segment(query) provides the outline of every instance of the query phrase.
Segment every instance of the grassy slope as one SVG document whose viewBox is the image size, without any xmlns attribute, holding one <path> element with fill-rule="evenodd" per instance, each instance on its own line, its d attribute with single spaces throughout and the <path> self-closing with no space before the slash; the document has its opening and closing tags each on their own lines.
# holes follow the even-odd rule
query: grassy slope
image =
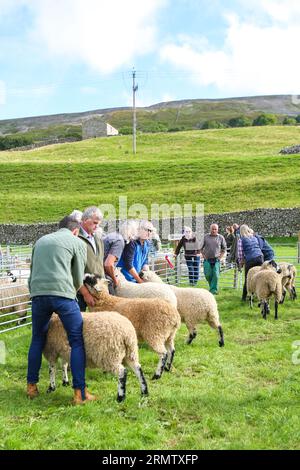
<svg viewBox="0 0 300 470">
<path fill-rule="evenodd" d="M 2 336 L 7 348 L 7 365 L 1 366 L 0 397 L 1 418 L 0 425 L 0 448 L 9 449 L 230 449 L 299 449 L 300 436 L 299 419 L 300 367 L 292 364 L 292 342 L 299 339 L 299 306 L 288 300 L 279 312 L 279 319 L 276 323 L 273 318 L 273 310 L 267 321 L 261 320 L 257 307 L 252 313 L 248 306 L 240 304 L 240 291 L 223 290 L 217 298 L 225 332 L 225 349 L 218 348 L 216 333 L 205 324 L 200 327 L 199 336 L 191 346 L 185 346 L 186 329 L 183 324 L 176 340 L 175 366 L 173 371 L 164 375 L 161 380 L 152 382 L 150 378 L 157 361 L 156 355 L 145 347 L 140 349 L 140 358 L 149 382 L 150 396 L 145 400 L 140 399 L 137 382 L 132 372 L 129 373 L 127 401 L 119 406 L 116 401 L 116 377 L 93 370 L 87 371 L 87 379 L 90 389 L 101 397 L 99 402 L 80 407 L 69 406 L 72 391 L 60 385 L 54 394 L 47 395 L 48 373 L 46 363 L 43 364 L 40 386 L 41 396 L 31 403 L 25 396 L 26 357 L 30 338 L 30 328 Z"/>
<path fill-rule="evenodd" d="M 129 136 L 95 139 L 72 144 L 57 145 L 26 152 L 1 152 L 0 168 L 1 189 L 0 198 L 0 222 L 55 221 L 75 207 L 82 208 L 90 204 L 112 203 L 117 205 L 119 195 L 127 195 L 129 204 L 143 202 L 149 207 L 153 203 L 186 203 L 193 202 L 204 203 L 206 213 L 235 211 L 260 207 L 288 207 L 299 206 L 300 155 L 282 156 L 277 153 L 284 146 L 299 143 L 299 129 L 295 127 L 266 127 L 222 130 L 194 131 L 171 134 L 143 135 L 138 138 L 138 154 L 134 157 L 131 153 L 131 140 Z"/>
</svg>

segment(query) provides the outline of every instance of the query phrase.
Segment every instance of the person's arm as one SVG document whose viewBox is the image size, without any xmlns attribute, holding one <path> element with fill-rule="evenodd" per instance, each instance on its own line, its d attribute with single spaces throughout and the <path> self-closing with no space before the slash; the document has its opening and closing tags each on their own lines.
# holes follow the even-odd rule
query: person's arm
<svg viewBox="0 0 300 470">
<path fill-rule="evenodd" d="M 137 283 L 141 283 L 145 282 L 139 275 L 134 267 L 133 267 L 128 271 L 137 282 Z"/>
<path fill-rule="evenodd" d="M 183 237 L 182 237 L 177 246 L 174 253 L 174 257 L 176 258 L 178 256 L 183 245 Z"/>
<path fill-rule="evenodd" d="M 109 276 L 110 276 L 113 281 L 113 283 L 115 287 L 119 284 L 119 280 L 117 278 L 115 274 L 115 264 L 118 259 L 117 257 L 112 254 L 108 254 L 108 255 L 104 263 L 104 265 L 105 273 Z"/>
<path fill-rule="evenodd" d="M 226 252 L 227 248 L 226 242 L 224 237 L 222 235 L 221 237 L 221 243 L 220 250 L 221 248 L 220 256 L 220 260 L 223 257 Z"/>
<path fill-rule="evenodd" d="M 240 239 L 238 239 L 237 242 L 237 259 L 239 266 L 243 266 L 244 262 L 244 256 L 242 244 L 242 240 Z"/>
<path fill-rule="evenodd" d="M 76 252 L 73 258 L 71 267 L 73 282 L 75 289 L 81 293 L 87 305 L 92 307 L 95 305 L 95 301 L 93 297 L 89 292 L 87 288 L 83 285 L 84 271 L 86 263 L 87 257 L 87 249 L 85 244 L 82 241 Z"/>
</svg>

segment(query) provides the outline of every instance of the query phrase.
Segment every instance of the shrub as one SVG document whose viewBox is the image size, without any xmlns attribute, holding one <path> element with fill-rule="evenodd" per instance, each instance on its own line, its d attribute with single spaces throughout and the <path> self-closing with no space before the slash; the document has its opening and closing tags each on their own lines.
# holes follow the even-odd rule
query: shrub
<svg viewBox="0 0 300 470">
<path fill-rule="evenodd" d="M 221 129 L 225 127 L 224 124 L 218 121 L 214 120 L 207 120 L 209 121 L 205 121 L 202 125 L 202 129 Z"/>
<path fill-rule="evenodd" d="M 253 122 L 251 119 L 245 116 L 241 116 L 239 117 L 233 118 L 228 121 L 229 128 L 230 127 L 245 127 L 252 126 Z"/>
<path fill-rule="evenodd" d="M 276 115 L 264 113 L 260 115 L 253 121 L 253 126 L 258 126 L 273 125 L 278 123 L 278 119 Z"/>
<path fill-rule="evenodd" d="M 299 123 L 300 123 L 300 116 L 299 114 L 296 118 L 296 122 Z"/>
<path fill-rule="evenodd" d="M 119 129 L 119 134 L 124 135 L 129 135 L 133 133 L 133 130 L 131 126 L 124 126 L 120 128 Z"/>
<path fill-rule="evenodd" d="M 292 117 L 287 117 L 289 116 L 285 117 L 283 121 L 283 125 L 296 125 L 297 123 L 297 122 L 296 118 Z"/>
<path fill-rule="evenodd" d="M 0 150 L 8 150 L 14 148 L 25 146 L 29 145 L 33 143 L 33 139 L 30 138 L 22 135 L 18 136 L 6 135 L 8 136 L 0 137 Z"/>
</svg>

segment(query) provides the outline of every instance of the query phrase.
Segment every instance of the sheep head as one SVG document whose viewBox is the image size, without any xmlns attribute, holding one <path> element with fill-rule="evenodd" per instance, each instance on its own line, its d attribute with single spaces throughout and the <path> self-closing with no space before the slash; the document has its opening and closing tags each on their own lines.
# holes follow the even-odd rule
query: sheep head
<svg viewBox="0 0 300 470">
<path fill-rule="evenodd" d="M 98 275 L 92 274 L 85 274 L 83 282 L 84 284 L 87 288 L 92 296 L 98 298 L 102 291 L 108 293 L 108 285 L 109 281 L 106 279 L 102 278 Z"/>
</svg>

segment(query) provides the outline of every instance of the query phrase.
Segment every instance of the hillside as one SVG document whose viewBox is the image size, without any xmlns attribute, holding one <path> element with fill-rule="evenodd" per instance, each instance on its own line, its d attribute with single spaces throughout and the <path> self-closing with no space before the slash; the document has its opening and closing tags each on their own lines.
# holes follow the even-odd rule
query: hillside
<svg viewBox="0 0 300 470">
<path fill-rule="evenodd" d="M 128 136 L 93 139 L 76 143 L 50 146 L 31 151 L 2 152 L 0 163 L 1 192 L 0 197 L 0 222 L 24 222 L 55 221 L 75 208 L 81 209 L 92 204 L 113 204 L 118 212 L 119 196 L 128 196 L 128 204 L 143 203 L 150 209 L 151 204 L 204 203 L 206 213 L 219 213 L 266 207 L 300 207 L 300 155 L 279 155 L 280 148 L 299 142 L 299 129 L 294 126 L 271 126 L 173 133 L 145 134 L 138 137 L 136 157 L 132 155 L 132 139 Z M 137 215 L 130 213 L 130 217 Z"/>
<path fill-rule="evenodd" d="M 276 114 L 280 116 L 296 116 L 300 114 L 300 102 L 293 104 L 292 95 L 280 95 L 278 96 L 266 96 L 208 100 L 185 100 L 160 103 L 144 108 L 138 108 L 137 113 L 138 128 L 142 131 L 147 131 L 155 129 L 154 124 L 160 123 L 162 130 L 200 129 L 206 120 L 218 120 L 225 123 L 232 118 L 244 115 L 252 119 L 263 112 Z M 130 108 L 110 108 L 108 109 L 97 109 L 81 113 L 63 114 L 4 120 L 0 120 L 0 135 L 13 134 L 20 132 L 35 132 L 36 136 L 47 137 L 51 135 L 56 136 L 67 127 L 74 126 L 81 126 L 82 122 L 90 116 L 97 114 L 102 115 L 104 119 L 118 129 L 131 125 L 132 119 L 132 113 Z M 49 132 L 41 132 L 47 128 Z"/>
</svg>

